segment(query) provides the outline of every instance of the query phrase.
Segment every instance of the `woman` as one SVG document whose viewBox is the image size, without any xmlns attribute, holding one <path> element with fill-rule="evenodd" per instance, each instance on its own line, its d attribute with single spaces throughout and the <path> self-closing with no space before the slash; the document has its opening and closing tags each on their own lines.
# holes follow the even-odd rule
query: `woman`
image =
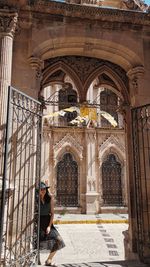
<svg viewBox="0 0 150 267">
<path fill-rule="evenodd" d="M 52 264 L 52 259 L 56 252 L 58 250 L 64 247 L 65 245 L 62 239 L 62 238 L 56 229 L 53 224 L 54 214 L 54 207 L 52 197 L 49 193 L 48 189 L 49 187 L 43 182 L 41 182 L 40 185 L 40 232 L 40 249 L 45 249 L 50 250 L 50 253 L 45 263 L 46 266 L 51 266 Z"/>
</svg>

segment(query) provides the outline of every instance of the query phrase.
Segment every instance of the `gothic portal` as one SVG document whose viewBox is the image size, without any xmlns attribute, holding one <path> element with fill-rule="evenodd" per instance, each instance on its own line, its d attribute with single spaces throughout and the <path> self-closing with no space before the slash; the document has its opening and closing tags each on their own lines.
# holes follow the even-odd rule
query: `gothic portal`
<svg viewBox="0 0 150 267">
<path fill-rule="evenodd" d="M 28 185 L 29 190 L 35 188 L 36 178 L 40 176 L 41 180 L 48 180 L 53 195 L 55 199 L 55 209 L 57 213 L 65 208 L 69 212 L 94 214 L 109 211 L 122 212 L 129 212 L 129 230 L 125 233 L 126 257 L 132 259 L 139 257 L 144 261 L 150 261 L 150 211 L 149 154 L 149 112 L 150 94 L 149 90 L 150 78 L 150 14 L 149 7 L 142 0 L 67 0 L 61 1 L 35 0 L 31 1 L 25 0 L 16 1 L 6 0 L 0 0 L 0 136 L 0 178 L 3 196 L 6 190 L 7 202 L 3 197 L 3 223 L 16 216 L 16 207 L 23 201 L 28 208 L 27 192 L 24 185 Z M 6 245 L 10 244 L 15 230 L 10 227 L 8 231 L 5 226 L 0 235 L 6 233 Z M 7 142 L 8 149 L 5 154 L 6 136 L 7 129 L 12 137 Z M 7 128 L 8 114 L 13 126 Z M 8 111 L 12 102 L 14 107 L 13 113 Z M 8 202 L 8 218 L 4 209 Z M 41 151 L 41 162 L 36 160 Z M 18 89 L 8 90 L 10 85 Z M 30 192 L 30 202 L 34 201 Z M 20 215 L 18 215 L 18 225 L 22 225 L 19 221 Z M 14 117 L 18 115 L 18 122 Z"/>
</svg>

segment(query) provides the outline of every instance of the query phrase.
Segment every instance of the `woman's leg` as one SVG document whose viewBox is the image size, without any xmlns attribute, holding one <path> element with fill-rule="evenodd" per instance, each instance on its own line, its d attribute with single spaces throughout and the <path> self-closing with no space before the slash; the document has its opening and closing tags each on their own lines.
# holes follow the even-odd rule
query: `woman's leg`
<svg viewBox="0 0 150 267">
<path fill-rule="evenodd" d="M 52 259 L 54 256 L 56 252 L 55 250 L 54 252 L 50 252 L 50 253 L 45 263 L 47 264 L 51 264 L 52 263 Z"/>
</svg>

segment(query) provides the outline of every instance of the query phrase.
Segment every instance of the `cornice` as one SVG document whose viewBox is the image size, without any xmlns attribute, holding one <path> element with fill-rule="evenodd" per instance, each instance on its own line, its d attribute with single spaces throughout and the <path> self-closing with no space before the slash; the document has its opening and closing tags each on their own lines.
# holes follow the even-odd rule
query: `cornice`
<svg viewBox="0 0 150 267">
<path fill-rule="evenodd" d="M 39 15 L 39 13 L 55 15 L 61 15 L 61 16 L 84 19 L 103 21 L 119 22 L 126 23 L 144 25 L 150 25 L 150 13 L 146 12 L 127 10 L 115 9 L 100 7 L 82 5 L 74 4 L 63 3 L 52 1 L 46 2 L 43 0 L 39 0 L 31 6 L 28 6 L 24 7 L 24 10 L 29 10 L 34 13 Z"/>
</svg>

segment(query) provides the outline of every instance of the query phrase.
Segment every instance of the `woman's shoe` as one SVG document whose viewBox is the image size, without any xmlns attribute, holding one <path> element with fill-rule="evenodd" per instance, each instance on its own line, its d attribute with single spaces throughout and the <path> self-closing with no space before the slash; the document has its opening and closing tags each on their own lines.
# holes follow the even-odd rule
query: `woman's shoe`
<svg viewBox="0 0 150 267">
<path fill-rule="evenodd" d="M 52 263 L 48 261 L 45 261 L 45 266 L 52 266 Z"/>
</svg>

